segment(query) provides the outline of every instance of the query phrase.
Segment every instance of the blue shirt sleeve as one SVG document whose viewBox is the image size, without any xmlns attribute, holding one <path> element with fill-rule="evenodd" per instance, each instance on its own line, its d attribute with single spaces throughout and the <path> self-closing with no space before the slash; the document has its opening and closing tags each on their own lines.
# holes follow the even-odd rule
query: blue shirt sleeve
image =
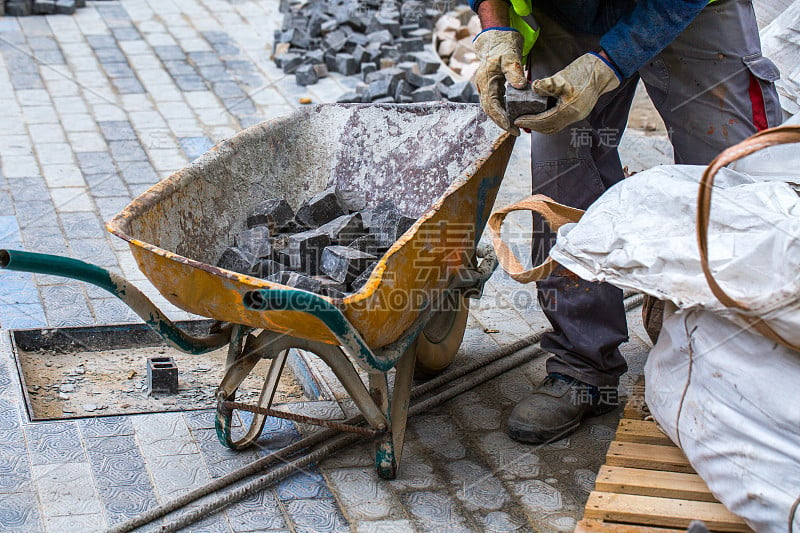
<svg viewBox="0 0 800 533">
<path fill-rule="evenodd" d="M 625 78 L 629 77 L 666 47 L 683 31 L 708 3 L 708 0 L 639 0 L 632 11 L 618 20 L 616 24 L 601 37 L 600 44 Z"/>
</svg>

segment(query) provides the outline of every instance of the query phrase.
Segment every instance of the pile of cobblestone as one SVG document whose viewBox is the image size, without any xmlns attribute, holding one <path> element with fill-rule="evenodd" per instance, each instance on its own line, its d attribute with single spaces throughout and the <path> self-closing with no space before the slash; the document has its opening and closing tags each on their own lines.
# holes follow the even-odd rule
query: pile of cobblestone
<svg viewBox="0 0 800 533">
<path fill-rule="evenodd" d="M 298 4 L 282 3 L 281 10 L 284 14 L 282 29 L 275 31 L 274 63 L 287 74 L 294 74 L 297 85 L 312 85 L 332 71 L 359 78 L 356 90 L 345 94 L 338 101 L 342 103 L 366 102 L 385 103 L 406 103 L 441 100 L 460 102 L 478 102 L 478 95 L 471 81 L 457 80 L 441 69 L 442 61 L 433 50 L 426 48 L 426 44 L 432 42 L 434 25 L 442 13 L 427 2 L 412 0 L 401 2 L 374 0 L 311 0 Z"/>
<path fill-rule="evenodd" d="M 386 201 L 371 209 L 352 210 L 336 190 L 332 188 L 321 192 L 303 202 L 295 213 L 285 199 L 273 198 L 262 201 L 248 215 L 245 230 L 238 234 L 233 245 L 224 251 L 216 265 L 222 268 L 335 298 L 342 298 L 361 289 L 367 281 L 379 259 L 414 223 L 416 219 L 403 215 L 392 201 Z"/>
<path fill-rule="evenodd" d="M 77 8 L 85 7 L 86 3 L 85 0 L 5 0 L 4 2 L 0 0 L 0 15 L 15 16 L 43 15 L 52 14 L 74 14 Z"/>
</svg>

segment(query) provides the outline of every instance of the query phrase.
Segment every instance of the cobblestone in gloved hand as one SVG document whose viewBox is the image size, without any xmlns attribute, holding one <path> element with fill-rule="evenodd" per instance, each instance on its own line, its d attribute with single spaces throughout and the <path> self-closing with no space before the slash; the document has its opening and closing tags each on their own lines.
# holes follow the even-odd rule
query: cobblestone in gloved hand
<svg viewBox="0 0 800 533">
<path fill-rule="evenodd" d="M 547 111 L 536 115 L 525 115 L 516 119 L 514 125 L 547 134 L 555 133 L 574 123 L 583 119 L 591 112 L 601 95 L 618 87 L 621 79 L 616 70 L 606 59 L 595 53 L 588 53 L 581 56 L 551 77 L 533 81 L 533 90 L 540 95 L 558 98 L 557 106 Z"/>
<path fill-rule="evenodd" d="M 511 123 L 504 105 L 505 85 L 506 79 L 512 86 L 522 89 L 527 83 L 521 62 L 523 39 L 522 35 L 512 28 L 499 27 L 484 29 L 474 40 L 475 51 L 480 61 L 476 74 L 476 83 L 480 96 L 481 105 L 486 114 L 500 127 L 514 135 L 519 135 L 519 129 Z"/>
</svg>

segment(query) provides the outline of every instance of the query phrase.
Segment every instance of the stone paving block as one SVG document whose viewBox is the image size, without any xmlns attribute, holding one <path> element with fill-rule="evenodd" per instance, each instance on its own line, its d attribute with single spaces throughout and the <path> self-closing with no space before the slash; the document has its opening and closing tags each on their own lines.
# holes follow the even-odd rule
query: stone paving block
<svg viewBox="0 0 800 533">
<path fill-rule="evenodd" d="M 276 530 L 289 528 L 281 511 L 280 506 L 272 490 L 266 489 L 235 503 L 226 509 L 225 513 L 232 530 L 237 533 L 242 532 Z"/>
<path fill-rule="evenodd" d="M 104 197 L 95 199 L 95 203 L 103 220 L 109 220 L 124 209 L 129 204 L 131 200 L 128 196 L 116 196 L 114 197 Z"/>
<path fill-rule="evenodd" d="M 119 523 L 139 515 L 148 510 L 157 506 L 158 502 L 153 488 L 149 485 L 126 485 L 114 486 L 98 485 L 98 492 L 109 524 Z"/>
<path fill-rule="evenodd" d="M 450 532 L 465 531 L 471 531 L 465 518 L 452 499 L 447 493 L 439 492 L 413 492 L 400 496 L 409 513 L 415 518 L 421 531 L 440 531 L 444 529 Z"/>
<path fill-rule="evenodd" d="M 488 469 L 484 465 L 468 460 L 463 460 L 448 463 L 446 467 L 450 480 L 450 485 L 454 493 L 467 510 L 495 511 L 504 508 L 509 502 L 510 498 L 501 481 Z"/>
<path fill-rule="evenodd" d="M 363 469 L 359 468 L 352 469 L 339 469 L 327 471 L 327 477 L 342 504 L 344 513 L 352 520 L 375 520 L 398 517 L 399 503 L 393 495 L 385 486 L 383 481 L 379 479 L 374 468 Z"/>
<path fill-rule="evenodd" d="M 90 304 L 92 309 L 98 323 L 109 324 L 142 323 L 142 319 L 137 315 L 125 304 L 120 299 L 113 297 L 108 298 L 90 298 Z"/>
<path fill-rule="evenodd" d="M 179 496 L 209 482 L 210 478 L 200 452 L 190 454 L 147 457 L 146 461 L 160 502 L 164 502 Z"/>
<path fill-rule="evenodd" d="M 73 151 L 80 151 L 75 148 L 85 146 L 84 136 L 93 134 L 90 132 L 82 132 L 79 134 L 70 134 L 73 135 L 80 135 L 81 139 L 77 143 L 73 143 L 73 138 L 70 136 L 70 144 L 64 143 L 55 143 L 37 144 L 36 149 L 39 162 L 44 166 L 60 164 L 74 164 L 74 160 Z M 90 138 L 89 142 L 95 141 Z"/>
<path fill-rule="evenodd" d="M 303 533 L 349 532 L 350 528 L 338 509 L 335 501 L 331 499 L 321 499 L 305 500 L 301 499 L 289 501 L 285 506 L 289 517 L 293 520 L 296 532 Z"/>
<path fill-rule="evenodd" d="M 134 435 L 134 429 L 129 417 L 123 416 L 112 416 L 110 417 L 96 417 L 79 419 L 78 424 L 84 439 L 91 439 L 107 437 L 131 436 Z M 90 446 L 89 441 L 86 446 Z"/>
<path fill-rule="evenodd" d="M 83 533 L 103 532 L 108 527 L 105 518 L 102 514 L 90 514 L 86 515 L 64 516 L 46 517 L 44 523 L 45 530 L 49 532 L 72 532 L 79 531 Z"/>
<path fill-rule="evenodd" d="M 3 501 L 2 510 L 0 510 L 0 528 L 5 532 L 20 532 L 29 533 L 33 531 L 41 531 L 43 527 L 38 507 L 38 502 L 36 493 L 32 492 L 20 492 L 18 493 L 3 495 L 2 499 Z"/>
<path fill-rule="evenodd" d="M 49 327 L 68 327 L 89 326 L 95 323 L 95 319 L 88 305 L 83 288 L 79 285 L 55 285 L 39 286 Z"/>
<path fill-rule="evenodd" d="M 143 453 L 145 457 L 151 457 L 170 456 L 184 454 L 197 454 L 198 450 L 180 413 L 158 413 L 154 414 L 132 417 L 132 422 Z"/>
<path fill-rule="evenodd" d="M 0 155 L 0 159 L 4 173 L 7 178 L 26 177 L 31 177 L 40 175 L 40 169 L 35 159 L 32 155 L 20 156 L 10 156 Z"/>
<path fill-rule="evenodd" d="M 480 436 L 479 441 L 479 447 L 488 461 L 493 473 L 503 479 L 526 479 L 539 477 L 541 469 L 541 461 L 537 449 L 530 446 L 518 443 L 508 438 L 505 432 L 493 432 Z"/>
<path fill-rule="evenodd" d="M 89 191 L 96 204 L 100 199 L 122 195 L 130 196 L 129 189 L 119 176 L 115 172 L 107 174 L 93 174 L 84 176 L 89 186 Z"/>
<path fill-rule="evenodd" d="M 0 325 L 5 329 L 22 329 L 41 328 L 47 326 L 47 321 L 42 304 L 21 303 L 10 305 L 0 305 Z"/>
<path fill-rule="evenodd" d="M 113 158 L 116 162 L 146 161 L 147 157 L 142 147 L 138 141 L 110 141 L 108 145 Z"/>
<path fill-rule="evenodd" d="M 43 423 L 31 424 L 24 427 L 25 431 L 32 465 L 36 466 L 63 463 L 84 463 L 86 459 L 76 424 L 72 422 L 47 422 Z"/>
<path fill-rule="evenodd" d="M 140 452 L 133 435 L 122 435 L 87 439 L 86 450 L 97 487 L 128 486 L 141 485 L 150 486 L 150 479 L 146 469 L 144 459 Z"/>
<path fill-rule="evenodd" d="M 59 213 L 63 212 L 94 211 L 94 206 L 90 196 L 86 187 L 55 187 L 51 189 L 51 195 L 56 208 Z"/>
<path fill-rule="evenodd" d="M 17 492 L 25 492 L 33 490 L 31 467 L 22 432 L 19 427 L 8 429 L 6 422 L 0 419 L 0 423 L 4 429 L 0 430 L 0 435 L 3 439 L 0 449 L 0 493 L 5 494 Z M 9 411 L 14 417 L 18 416 L 17 409 L 12 407 Z M 12 405 L 8 402 L 2 401 L 3 407 Z M 6 420 L 10 417 L 6 416 Z"/>
<path fill-rule="evenodd" d="M 463 435 L 455 426 L 449 416 L 441 415 L 426 415 L 418 417 L 414 422 L 413 429 L 419 439 L 421 444 L 425 445 L 434 456 L 438 455 L 451 460 L 460 459 L 464 457 L 465 453 L 464 439 Z M 443 446 L 444 442 L 448 444 Z"/>
<path fill-rule="evenodd" d="M 149 162 L 145 161 L 137 161 L 135 162 L 127 162 L 120 165 L 121 174 L 124 180 L 128 184 L 143 184 L 152 185 L 159 181 L 159 177 L 157 172 Z"/>
<path fill-rule="evenodd" d="M 99 152 L 87 152 L 76 154 L 79 166 L 84 174 L 111 174 L 117 171 L 110 154 L 104 150 Z"/>
<path fill-rule="evenodd" d="M 92 483 L 86 483 L 86 479 L 91 479 L 91 471 L 88 463 L 83 462 L 70 463 L 33 465 L 32 470 L 40 498 L 48 504 L 41 509 L 44 517 L 99 513 L 101 512 L 100 503 Z"/>
<path fill-rule="evenodd" d="M 107 141 L 136 141 L 137 137 L 129 121 L 123 120 L 121 121 L 99 121 L 97 124 L 102 132 Z"/>
<path fill-rule="evenodd" d="M 331 498 L 332 495 L 326 484 L 324 479 L 316 467 L 311 467 L 292 475 L 279 482 L 275 487 L 275 491 L 279 499 L 283 501 L 303 499 L 322 498 Z"/>
<path fill-rule="evenodd" d="M 370 521 L 360 522 L 356 524 L 356 533 L 414 533 L 415 530 L 411 522 L 407 520 L 382 520 L 378 521 Z"/>
<path fill-rule="evenodd" d="M 111 267 L 118 266 L 118 262 L 115 255 L 108 245 L 106 238 L 81 239 L 71 239 L 69 242 L 70 254 L 73 258 L 88 262 L 103 267 Z"/>
<path fill-rule="evenodd" d="M 190 160 L 193 160 L 200 156 L 213 147 L 214 143 L 208 137 L 182 137 L 178 139 L 182 149 Z"/>
<path fill-rule="evenodd" d="M 61 213 L 59 216 L 65 234 L 68 239 L 84 239 L 105 238 L 106 232 L 101 222 L 95 213 L 89 212 L 76 212 L 74 213 Z"/>
</svg>

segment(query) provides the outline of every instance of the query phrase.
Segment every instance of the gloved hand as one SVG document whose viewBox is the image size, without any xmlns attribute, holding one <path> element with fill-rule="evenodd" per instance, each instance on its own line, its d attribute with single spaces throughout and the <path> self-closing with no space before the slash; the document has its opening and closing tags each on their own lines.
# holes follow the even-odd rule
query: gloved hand
<svg viewBox="0 0 800 533">
<path fill-rule="evenodd" d="M 514 135 L 519 135 L 519 129 L 511 123 L 506 111 L 504 103 L 505 85 L 506 80 L 513 86 L 517 88 L 524 88 L 527 82 L 521 62 L 523 39 L 522 35 L 512 28 L 489 28 L 478 34 L 474 41 L 474 47 L 480 63 L 476 73 L 476 84 L 479 92 L 481 105 L 486 114 L 500 127 Z"/>
<path fill-rule="evenodd" d="M 579 57 L 563 69 L 550 77 L 534 81 L 532 85 L 533 90 L 540 95 L 556 97 L 558 101 L 554 108 L 536 115 L 526 115 L 516 118 L 515 125 L 546 134 L 555 133 L 574 123 L 583 119 L 591 112 L 601 95 L 614 89 L 620 85 L 621 78 L 610 64 L 597 53 L 588 53 Z"/>
</svg>

